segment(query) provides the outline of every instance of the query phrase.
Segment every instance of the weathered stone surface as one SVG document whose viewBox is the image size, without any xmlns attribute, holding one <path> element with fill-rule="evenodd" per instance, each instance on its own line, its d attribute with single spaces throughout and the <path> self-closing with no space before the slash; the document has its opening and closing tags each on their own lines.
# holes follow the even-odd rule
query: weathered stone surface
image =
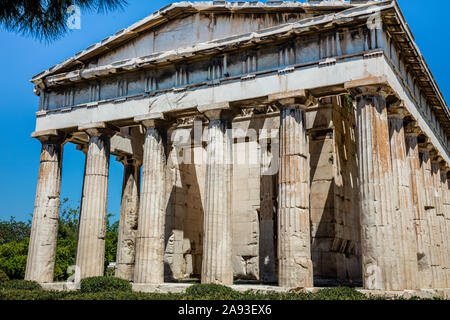
<svg viewBox="0 0 450 320">
<path fill-rule="evenodd" d="M 42 143 L 39 174 L 36 195 L 28 253 L 28 256 L 25 275 L 25 279 L 43 283 L 52 282 L 54 270 L 60 201 L 61 177 L 63 149 L 63 138 L 59 136 L 43 136 L 39 138 Z"/>
<path fill-rule="evenodd" d="M 397 239 L 400 251 L 401 259 L 401 268 L 402 281 L 400 289 L 416 289 L 420 288 L 418 276 L 417 251 L 416 233 L 414 219 L 415 218 L 412 194 L 410 187 L 410 180 L 411 174 L 409 166 L 405 165 L 407 161 L 405 136 L 403 124 L 403 119 L 406 114 L 406 110 L 399 105 L 391 105 L 389 112 L 390 150 L 392 160 L 393 176 L 394 194 L 396 195 L 394 216 L 395 222 L 394 229 L 395 227 L 394 235 L 397 235 Z"/>
<path fill-rule="evenodd" d="M 444 285 L 444 274 L 442 266 L 442 260 L 441 245 L 442 237 L 440 233 L 440 225 L 438 215 L 438 211 L 439 201 L 436 201 L 436 190 L 435 186 L 439 165 L 432 160 L 430 152 L 434 147 L 428 142 L 426 141 L 420 145 L 422 171 L 424 179 L 424 193 L 426 198 L 424 203 L 425 209 L 425 216 L 428 227 L 430 248 L 430 263 L 432 278 L 432 288 L 442 288 Z"/>
<path fill-rule="evenodd" d="M 443 226 L 445 228 L 443 234 L 444 248 L 445 248 L 444 252 L 446 253 L 445 260 L 445 271 L 447 283 L 447 287 L 450 287 L 450 197 L 449 199 L 450 194 L 447 177 L 450 170 L 445 161 L 442 160 L 440 170 L 440 192 L 442 199 L 442 214 L 444 219 Z"/>
<path fill-rule="evenodd" d="M 314 3 L 211 3 L 182 3 L 171 5 L 33 78 L 40 101 L 34 137 L 65 133 L 73 144 L 88 145 L 95 154 L 87 166 L 98 173 L 86 173 L 77 260 L 82 260 L 82 269 L 93 275 L 100 275 L 106 196 L 108 151 L 100 155 L 104 142 L 89 143 L 88 130 L 114 128 L 119 133 L 110 138 L 110 154 L 134 158 L 144 162 L 138 231 L 135 231 L 139 189 L 138 173 L 128 174 L 126 168 L 122 206 L 116 275 L 142 283 L 141 287 L 166 288 L 161 282 L 202 277 L 202 281 L 229 284 L 235 279 L 269 282 L 279 281 L 280 286 L 311 286 L 312 282 L 358 284 L 364 279 L 366 288 L 389 290 L 417 287 L 428 289 L 448 286 L 449 189 L 445 171 L 450 161 L 448 131 L 450 118 L 446 104 L 422 58 L 401 53 L 417 50 L 414 41 L 394 1 L 370 4 L 367 0 L 318 5 Z M 58 174 L 48 173 L 50 183 L 39 178 L 35 213 L 27 272 L 50 279 L 54 243 L 42 248 L 39 244 L 53 237 L 56 224 L 39 222 L 43 212 L 57 214 L 55 193 L 46 187 L 59 185 Z M 422 151 L 419 159 L 416 137 L 406 136 L 408 155 L 405 159 L 403 124 L 399 118 L 387 122 L 384 95 L 389 105 L 400 99 L 405 103 L 405 124 L 414 121 L 421 134 L 418 140 L 432 143 L 433 155 Z M 383 28 L 371 28 L 365 22 L 375 9 L 380 13 Z M 228 159 L 232 149 L 233 155 L 226 164 L 207 163 L 211 158 Z M 232 115 L 233 121 L 217 120 L 217 113 Z M 142 120 L 148 128 L 143 151 Z M 51 226 L 46 239 L 35 236 Z M 56 161 L 40 165 L 55 170 Z M 232 137 L 225 134 L 224 127 L 233 129 Z M 413 283 L 417 266 L 420 283 Z M 159 120 L 167 120 L 163 133 Z M 46 262 L 32 257 L 51 257 Z M 44 200 L 48 193 L 53 195 L 47 204 Z M 296 108 L 307 105 L 306 113 Z M 338 33 L 331 27 L 339 23 Z M 201 132 L 196 136 L 196 122 Z M 387 23 L 394 18 L 399 24 Z"/>
<path fill-rule="evenodd" d="M 379 88 L 367 87 L 359 89 L 363 91 L 357 96 L 357 119 L 358 155 L 361 214 L 361 236 L 363 275 L 364 287 L 368 289 L 389 290 L 401 288 L 401 274 L 398 245 L 398 241 L 394 236 L 394 227 L 396 222 L 394 218 L 394 202 L 396 198 L 396 191 L 393 187 L 392 164 L 390 153 L 389 132 L 385 97 Z"/>
<path fill-rule="evenodd" d="M 427 221 L 425 215 L 424 194 L 422 190 L 424 186 L 424 178 L 420 161 L 418 140 L 419 130 L 413 125 L 407 129 L 406 136 L 406 144 L 408 163 L 411 175 L 410 179 L 411 185 L 411 190 L 415 211 L 415 223 L 417 247 L 417 258 L 419 278 L 419 288 L 426 289 L 432 288 L 432 282 L 430 242 L 430 236 Z"/>
<path fill-rule="evenodd" d="M 136 233 L 138 225 L 139 198 L 140 190 L 140 164 L 134 159 L 127 157 L 121 160 L 124 166 L 124 170 L 122 194 L 119 228 L 116 267 L 115 275 L 117 277 L 131 281 L 134 279 L 134 267 L 136 251 Z"/>
<path fill-rule="evenodd" d="M 80 275 L 80 279 L 88 277 L 101 276 L 104 274 L 104 261 L 105 245 L 107 202 L 109 170 L 110 142 L 111 131 L 107 129 L 90 128 L 85 130 L 89 137 L 89 142 L 86 157 L 84 180 L 82 196 L 78 238 L 76 260 L 76 265 L 79 269 Z"/>
<path fill-rule="evenodd" d="M 445 288 L 449 287 L 447 280 L 447 273 L 446 268 L 448 256 L 448 252 L 445 239 L 447 233 L 444 213 L 443 212 L 443 200 L 440 191 L 440 174 L 439 161 L 434 154 L 431 164 L 432 171 L 433 193 L 433 200 L 435 204 L 435 216 L 432 217 L 433 224 L 432 237 L 432 242 L 435 247 L 436 253 L 436 267 L 437 279 L 434 288 Z"/>
<path fill-rule="evenodd" d="M 281 108 L 280 129 L 280 161 L 278 205 L 278 284 L 283 287 L 309 287 L 313 285 L 313 275 L 311 255 L 309 199 L 309 181 L 308 146 L 306 134 L 305 111 L 296 105 L 286 105 Z"/>
<path fill-rule="evenodd" d="M 204 208 L 205 206 L 202 269 L 201 279 L 202 283 L 214 283 L 228 285 L 233 283 L 232 255 L 231 204 L 232 172 L 232 143 L 230 134 L 227 130 L 229 123 L 223 116 L 221 110 L 215 110 L 205 113 L 209 119 L 207 150 L 205 197 Z"/>
<path fill-rule="evenodd" d="M 136 239 L 136 254 L 134 280 L 135 283 L 143 283 L 158 284 L 164 282 L 164 235 L 165 213 L 165 176 L 166 160 L 164 142 L 164 130 L 153 120 L 142 122 L 146 128 L 142 172 L 142 182 L 139 209 L 138 227 Z"/>
<path fill-rule="evenodd" d="M 436 258 L 432 235 L 433 229 L 432 219 L 434 208 L 432 201 L 432 193 L 429 186 L 432 185 L 431 176 L 431 166 L 429 150 L 425 145 L 419 145 L 422 177 L 423 185 L 422 190 L 423 194 L 424 218 L 423 224 L 421 227 L 423 230 L 425 241 L 425 248 L 428 253 L 428 257 L 423 257 L 426 259 L 419 259 L 419 270 L 421 267 L 421 260 L 423 260 L 423 265 L 427 270 L 428 266 L 430 270 L 427 274 L 427 280 L 430 282 L 428 287 L 432 288 L 435 286 L 436 276 L 436 269 L 433 265 Z"/>
</svg>

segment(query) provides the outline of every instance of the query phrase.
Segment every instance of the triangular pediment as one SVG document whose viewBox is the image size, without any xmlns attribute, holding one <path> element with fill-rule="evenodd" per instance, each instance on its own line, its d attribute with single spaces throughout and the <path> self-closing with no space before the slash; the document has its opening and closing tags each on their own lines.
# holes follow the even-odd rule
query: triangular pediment
<svg viewBox="0 0 450 320">
<path fill-rule="evenodd" d="M 355 6 L 348 2 L 340 1 L 333 2 L 323 1 L 311 1 L 304 3 L 293 1 L 269 1 L 265 3 L 254 1 L 245 2 L 241 1 L 234 2 L 218 1 L 206 1 L 202 2 L 184 2 L 174 3 L 161 9 L 130 26 L 77 53 L 71 58 L 33 77 L 33 82 L 50 75 L 76 70 L 80 68 L 88 68 L 107 65 L 133 58 L 147 56 L 157 52 L 163 52 L 191 46 L 211 40 L 228 38 L 308 18 L 342 11 Z"/>
</svg>

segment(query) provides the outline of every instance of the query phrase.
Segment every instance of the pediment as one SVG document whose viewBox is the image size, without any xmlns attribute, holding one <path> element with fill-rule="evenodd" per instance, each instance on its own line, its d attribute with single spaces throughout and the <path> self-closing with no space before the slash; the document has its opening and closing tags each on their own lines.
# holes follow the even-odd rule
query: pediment
<svg viewBox="0 0 450 320">
<path fill-rule="evenodd" d="M 205 1 L 203 2 L 183 2 L 175 3 L 163 8 L 130 26 L 76 54 L 63 62 L 35 76 L 31 81 L 35 82 L 47 76 L 80 69 L 103 66 L 138 57 L 143 57 L 159 52 L 163 52 L 191 46 L 208 41 L 242 35 L 264 29 L 298 21 L 307 18 L 341 11 L 354 7 L 346 1 L 329 3 L 320 1 L 314 1 L 303 3 L 292 1 L 269 1 L 265 3 L 254 1 L 247 2 Z"/>
</svg>

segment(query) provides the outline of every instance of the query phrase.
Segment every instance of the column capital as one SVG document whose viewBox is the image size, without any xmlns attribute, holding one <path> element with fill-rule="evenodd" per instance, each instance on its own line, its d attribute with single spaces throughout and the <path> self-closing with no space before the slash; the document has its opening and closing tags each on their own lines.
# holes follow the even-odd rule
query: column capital
<svg viewBox="0 0 450 320">
<path fill-rule="evenodd" d="M 428 153 L 434 148 L 432 144 L 430 143 L 432 142 L 426 141 L 424 142 L 422 142 L 418 144 L 419 146 L 419 152 L 428 152 Z M 428 141 L 428 138 L 427 139 Z"/>
<path fill-rule="evenodd" d="M 394 92 L 388 84 L 386 76 L 382 76 L 380 77 L 368 77 L 363 79 L 359 79 L 350 81 L 344 83 L 344 88 L 356 99 L 362 96 L 371 95 L 381 95 L 385 97 L 389 96 L 394 94 Z"/>
<path fill-rule="evenodd" d="M 165 114 L 161 113 L 149 113 L 147 114 L 134 117 L 134 121 L 139 123 L 143 125 L 146 128 L 156 128 L 165 127 L 169 125 L 168 119 L 167 118 Z"/>
<path fill-rule="evenodd" d="M 445 175 L 450 172 L 450 168 L 445 160 L 442 159 L 439 163 L 441 172 L 442 175 L 446 174 Z"/>
<path fill-rule="evenodd" d="M 111 137 L 118 132 L 120 132 L 119 128 L 113 126 L 107 123 L 103 122 L 95 122 L 93 123 L 89 123 L 78 126 L 78 131 L 83 131 L 90 137 L 100 136 Z"/>
<path fill-rule="evenodd" d="M 393 90 L 386 84 L 371 84 L 365 85 L 361 82 L 361 86 L 358 86 L 352 87 L 352 85 L 356 85 L 358 83 L 347 84 L 347 82 L 344 86 L 355 99 L 357 99 L 363 96 L 382 96 L 385 98 L 394 94 Z"/>
<path fill-rule="evenodd" d="M 435 148 L 433 147 L 430 151 L 430 156 L 431 162 L 439 162 L 445 159 L 443 159 L 443 158 Z"/>
<path fill-rule="evenodd" d="M 307 91 L 302 89 L 298 90 L 281 92 L 269 95 L 268 98 L 268 102 L 275 104 L 280 108 L 287 107 L 297 107 L 305 109 L 313 105 L 318 103 L 318 100 Z"/>
<path fill-rule="evenodd" d="M 406 108 L 403 100 L 399 100 L 395 102 L 390 104 L 388 107 L 388 118 L 397 119 L 404 119 L 409 113 Z"/>
<path fill-rule="evenodd" d="M 42 143 L 46 143 L 63 144 L 67 138 L 67 134 L 61 131 L 57 130 L 45 130 L 43 131 L 36 131 L 31 134 L 31 137 L 36 139 L 38 140 Z"/>
<path fill-rule="evenodd" d="M 413 136 L 418 137 L 422 132 L 422 131 L 418 125 L 417 120 L 416 122 L 415 120 L 410 122 L 405 125 L 405 135 L 408 136 Z"/>
<path fill-rule="evenodd" d="M 205 115 L 209 120 L 210 121 L 220 119 L 226 120 L 230 120 L 232 116 L 231 111 L 231 107 L 229 103 L 225 102 L 221 103 L 215 103 L 197 106 L 197 111 Z"/>
</svg>

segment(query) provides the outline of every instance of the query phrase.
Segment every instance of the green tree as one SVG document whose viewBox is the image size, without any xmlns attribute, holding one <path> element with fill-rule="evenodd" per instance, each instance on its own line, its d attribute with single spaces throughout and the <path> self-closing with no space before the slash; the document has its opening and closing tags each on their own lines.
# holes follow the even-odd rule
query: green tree
<svg viewBox="0 0 450 320">
<path fill-rule="evenodd" d="M 70 239 L 75 241 L 77 240 L 78 222 L 79 222 L 80 206 L 73 207 L 71 203 L 68 198 L 64 198 L 61 203 L 60 215 L 59 219 L 58 230 L 58 240 L 63 239 Z"/>
<path fill-rule="evenodd" d="M 35 38 L 40 39 L 52 40 L 60 37 L 68 31 L 67 21 L 73 13 L 69 10 L 72 5 L 78 6 L 81 10 L 88 11 L 96 11 L 99 13 L 105 13 L 117 9 L 121 9 L 127 4 L 127 0 L 30 0 L 0 0 L 0 23 L 6 30 L 16 32 L 25 35 L 29 35 Z"/>
<path fill-rule="evenodd" d="M 112 216 L 111 214 L 108 214 L 107 219 L 107 225 L 105 241 L 105 275 L 106 273 L 106 269 L 109 263 L 112 262 L 116 262 L 118 235 L 119 221 L 113 222 L 115 223 L 110 223 L 110 220 Z"/>
<path fill-rule="evenodd" d="M 0 244 L 0 270 L 4 271 L 10 279 L 24 279 L 28 249 L 30 223 L 19 222 L 12 218 L 8 221 L 0 221 L 0 236 L 5 239 L 4 244 Z M 67 272 L 68 267 L 75 264 L 78 225 L 80 212 L 80 206 L 74 206 L 67 198 L 62 200 L 59 219 L 55 265 L 54 277 L 55 281 L 61 281 L 65 280 L 70 276 Z M 116 260 L 116 253 L 118 234 L 118 229 L 119 221 L 111 223 L 112 214 L 107 214 L 107 225 L 105 241 L 105 271 L 108 264 Z"/>
<path fill-rule="evenodd" d="M 7 220 L 0 220 L 0 245 L 6 244 L 12 242 L 21 242 L 30 236 L 31 228 L 31 223 L 29 220 L 28 222 L 16 221 L 15 217 L 11 217 L 9 221 Z"/>
</svg>

